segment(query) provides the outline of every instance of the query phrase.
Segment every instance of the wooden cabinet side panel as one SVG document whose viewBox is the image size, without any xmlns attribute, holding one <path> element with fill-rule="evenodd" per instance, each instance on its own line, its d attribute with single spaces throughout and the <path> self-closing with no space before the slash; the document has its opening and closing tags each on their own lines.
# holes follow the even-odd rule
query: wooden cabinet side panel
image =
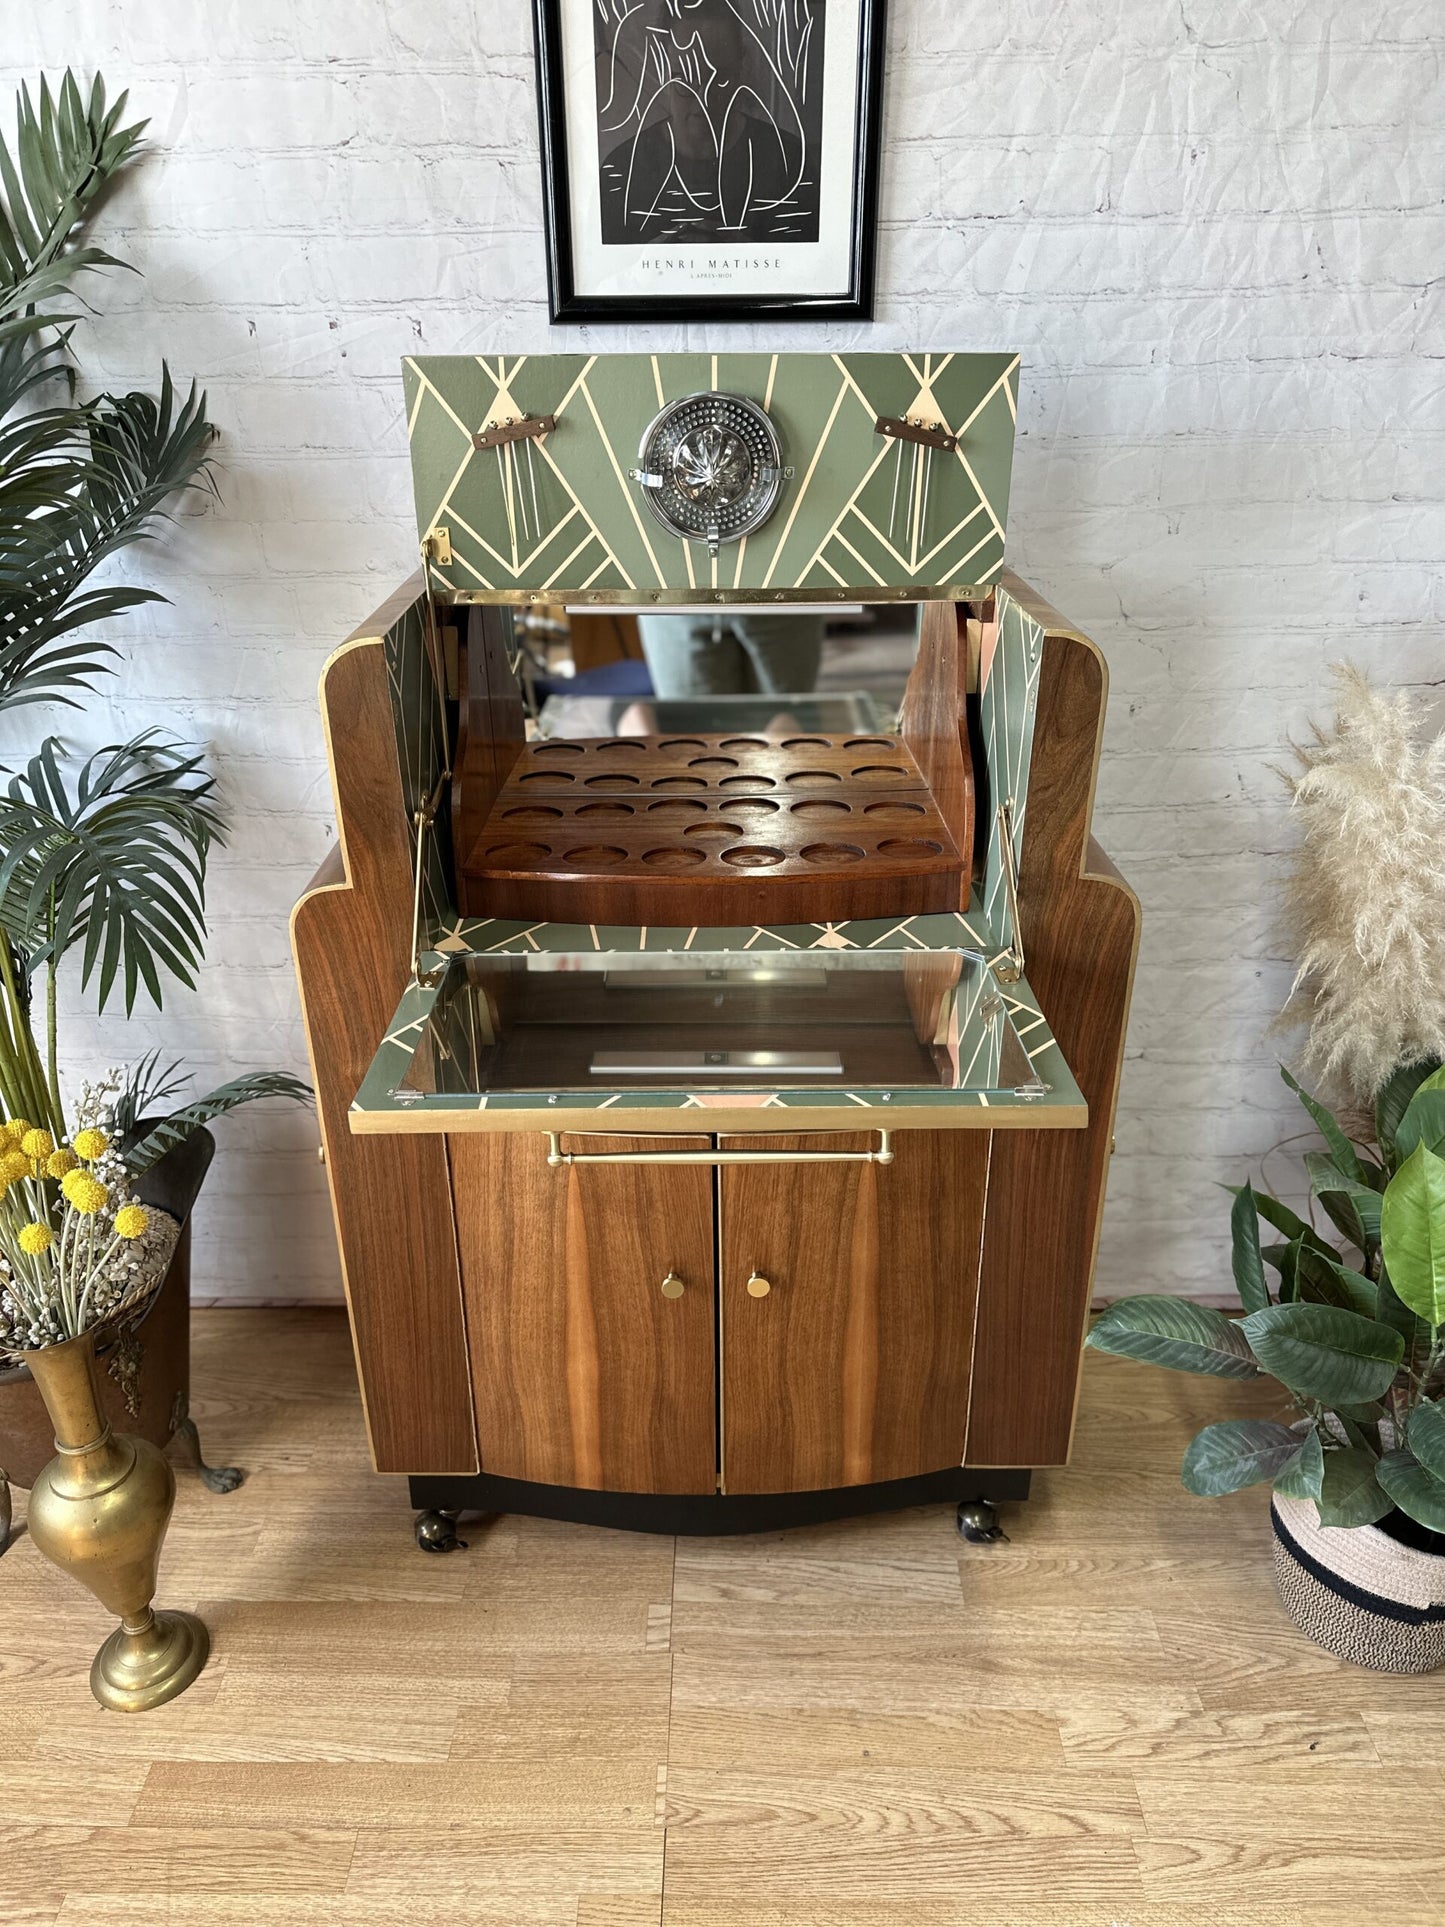
<svg viewBox="0 0 1445 1927">
<path fill-rule="evenodd" d="M 724 1166 L 721 1175 L 723 1477 L 729 1492 L 801 1491 L 877 1482 L 941 1469 L 962 1461 L 981 1233 L 990 1147 L 989 1134 L 909 1131 L 896 1135 L 894 1163 Z M 726 1139 L 752 1149 L 867 1149 L 876 1140 L 863 1136 Z M 753 1270 L 770 1280 L 765 1297 L 750 1296 L 746 1281 Z"/>
<path fill-rule="evenodd" d="M 292 941 L 356 1356 L 374 1461 L 379 1471 L 414 1474 L 473 1471 L 477 1460 L 444 1144 L 427 1138 L 370 1139 L 351 1135 L 346 1114 L 407 980 L 411 875 L 382 645 L 377 641 L 346 650 L 331 663 L 325 682 L 326 713 L 345 862 L 340 873 L 302 897 L 292 916 Z"/>
<path fill-rule="evenodd" d="M 989 1191 L 967 1460 L 970 1465 L 1034 1466 L 1064 1463 L 1068 1458 L 1140 922 L 1137 899 L 1088 837 L 1106 674 L 1096 650 L 1075 638 L 1050 634 L 1045 642 L 1028 797 L 1029 844 L 1020 889 L 1028 979 L 1089 1106 L 1086 1131 L 996 1134 Z"/>
<path fill-rule="evenodd" d="M 636 1492 L 703 1493 L 715 1489 L 713 1254 L 711 1182 L 707 1167 L 584 1166 L 549 1169 L 540 1133 L 458 1135 L 449 1141 L 463 1287 L 467 1308 L 482 1468 L 499 1475 L 573 1487 Z M 608 1149 L 704 1148 L 706 1138 L 608 1140 Z M 684 1284 L 680 1297 L 664 1297 L 660 1286 L 670 1271 Z"/>
</svg>

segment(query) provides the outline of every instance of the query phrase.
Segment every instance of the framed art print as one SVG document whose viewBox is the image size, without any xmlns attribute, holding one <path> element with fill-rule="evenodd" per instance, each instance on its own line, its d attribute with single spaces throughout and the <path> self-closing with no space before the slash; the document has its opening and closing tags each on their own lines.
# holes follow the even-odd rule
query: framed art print
<svg viewBox="0 0 1445 1927">
<path fill-rule="evenodd" d="M 872 309 L 885 0 L 534 0 L 550 305 L 553 322 L 666 318 L 870 318 Z"/>
</svg>

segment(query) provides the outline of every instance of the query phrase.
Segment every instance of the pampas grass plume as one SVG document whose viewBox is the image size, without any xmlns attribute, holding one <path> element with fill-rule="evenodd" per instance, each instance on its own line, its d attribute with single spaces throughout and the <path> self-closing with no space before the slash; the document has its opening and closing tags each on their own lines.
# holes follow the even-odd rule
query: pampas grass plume
<svg viewBox="0 0 1445 1927">
<path fill-rule="evenodd" d="M 1299 965 L 1283 1021 L 1308 1023 L 1305 1065 L 1324 1078 L 1336 1080 L 1357 1101 L 1368 1102 L 1398 1066 L 1445 1056 L 1445 733 L 1430 735 L 1429 705 L 1411 691 L 1380 692 L 1352 665 L 1337 665 L 1334 725 L 1294 748 L 1298 766 L 1285 774 L 1301 834 L 1284 900 L 1282 926 Z"/>
</svg>

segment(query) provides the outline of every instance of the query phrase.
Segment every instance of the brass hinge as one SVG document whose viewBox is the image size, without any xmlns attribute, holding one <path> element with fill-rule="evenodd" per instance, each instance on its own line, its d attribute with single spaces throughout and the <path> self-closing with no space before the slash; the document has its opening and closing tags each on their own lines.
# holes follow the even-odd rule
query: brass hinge
<svg viewBox="0 0 1445 1927">
<path fill-rule="evenodd" d="M 446 567 L 453 563 L 453 554 L 449 527 L 437 526 L 428 532 L 422 543 L 422 550 L 427 560 L 439 567 Z"/>
</svg>

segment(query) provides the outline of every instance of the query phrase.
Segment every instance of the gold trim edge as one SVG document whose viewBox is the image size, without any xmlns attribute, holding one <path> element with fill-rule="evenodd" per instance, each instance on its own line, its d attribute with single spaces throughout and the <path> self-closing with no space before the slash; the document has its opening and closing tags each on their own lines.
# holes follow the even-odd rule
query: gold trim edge
<svg viewBox="0 0 1445 1927">
<path fill-rule="evenodd" d="M 738 605 L 783 606 L 794 604 L 861 604 L 938 601 L 969 601 L 989 596 L 999 586 L 996 581 L 988 583 L 844 588 L 809 587 L 784 590 L 732 589 L 642 589 L 576 590 L 560 587 L 537 590 L 456 590 L 437 586 L 434 599 L 445 606 L 546 605 L 596 606 L 653 604 L 665 608 L 693 605 Z"/>
</svg>

